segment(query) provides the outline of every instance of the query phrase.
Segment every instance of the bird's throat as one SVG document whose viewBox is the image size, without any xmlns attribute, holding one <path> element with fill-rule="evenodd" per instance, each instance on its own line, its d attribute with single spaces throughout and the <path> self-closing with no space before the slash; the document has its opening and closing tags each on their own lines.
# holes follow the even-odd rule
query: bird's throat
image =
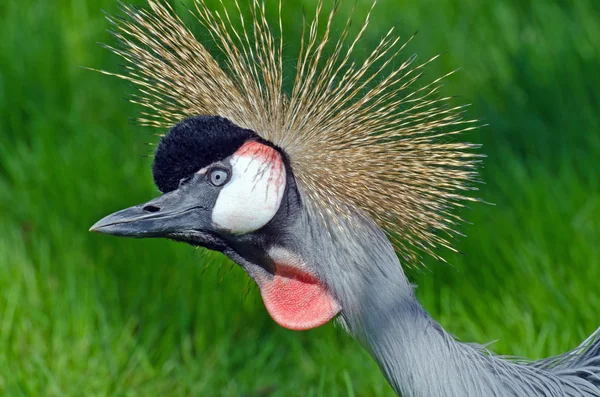
<svg viewBox="0 0 600 397">
<path fill-rule="evenodd" d="M 341 307 L 323 283 L 314 275 L 303 269 L 301 264 L 296 261 L 286 261 L 280 258 L 275 263 L 275 270 L 273 275 L 261 275 L 255 278 L 260 289 L 262 298 L 267 309 L 272 318 L 280 325 L 291 330 L 306 330 L 318 327 L 330 321 L 339 313 Z"/>
</svg>

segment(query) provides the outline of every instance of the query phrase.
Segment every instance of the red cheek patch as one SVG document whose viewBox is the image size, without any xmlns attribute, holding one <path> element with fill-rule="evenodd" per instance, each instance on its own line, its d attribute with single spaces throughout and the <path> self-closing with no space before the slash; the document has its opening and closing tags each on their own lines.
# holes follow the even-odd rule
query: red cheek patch
<svg viewBox="0 0 600 397">
<path fill-rule="evenodd" d="M 327 289 L 317 278 L 296 268 L 277 264 L 274 276 L 270 279 L 257 280 L 259 285 L 262 297 L 269 314 L 279 325 L 292 330 L 306 330 L 318 327 L 328 322 L 336 316 L 341 310 L 340 306 Z"/>
</svg>

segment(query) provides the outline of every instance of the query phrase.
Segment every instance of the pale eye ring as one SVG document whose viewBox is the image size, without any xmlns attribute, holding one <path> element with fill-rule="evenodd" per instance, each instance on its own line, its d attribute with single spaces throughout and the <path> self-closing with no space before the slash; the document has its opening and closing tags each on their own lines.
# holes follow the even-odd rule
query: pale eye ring
<svg viewBox="0 0 600 397">
<path fill-rule="evenodd" d="M 209 171 L 208 175 L 208 179 L 210 183 L 217 187 L 222 186 L 229 181 L 230 177 L 230 173 L 227 169 L 221 168 L 214 168 Z"/>
</svg>

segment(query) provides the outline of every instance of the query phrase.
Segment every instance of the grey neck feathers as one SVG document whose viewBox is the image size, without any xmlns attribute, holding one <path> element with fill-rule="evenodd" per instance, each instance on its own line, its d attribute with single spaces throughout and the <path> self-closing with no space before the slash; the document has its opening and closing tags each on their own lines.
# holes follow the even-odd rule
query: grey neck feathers
<svg viewBox="0 0 600 397">
<path fill-rule="evenodd" d="M 372 354 L 395 391 L 403 397 L 527 397 L 600 396 L 600 362 L 598 358 L 600 344 L 595 336 L 579 348 L 576 360 L 564 360 L 568 355 L 539 363 L 519 363 L 494 356 L 480 346 L 458 342 L 427 314 L 415 298 L 412 286 L 405 276 L 393 248 L 383 232 L 368 217 L 359 214 L 351 221 L 339 223 L 325 231 L 321 222 L 314 222 L 319 216 L 308 208 L 295 228 L 294 249 L 313 267 L 332 290 L 342 305 L 343 311 L 338 321 Z M 586 378 L 579 373 L 582 366 L 589 368 L 590 363 L 594 365 Z M 589 351 L 583 356 L 581 348 Z"/>
</svg>

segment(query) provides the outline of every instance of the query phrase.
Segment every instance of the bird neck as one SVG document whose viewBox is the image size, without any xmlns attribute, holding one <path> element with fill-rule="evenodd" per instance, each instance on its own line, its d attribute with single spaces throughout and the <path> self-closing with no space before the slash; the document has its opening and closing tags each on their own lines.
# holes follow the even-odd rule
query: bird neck
<svg viewBox="0 0 600 397">
<path fill-rule="evenodd" d="M 305 241 L 303 257 L 308 258 L 321 271 L 320 275 L 332 289 L 342 306 L 342 311 L 338 320 L 373 356 L 396 393 L 405 397 L 443 397 L 548 396 L 562 396 L 560 382 L 547 372 L 501 359 L 486 352 L 484 348 L 471 344 L 457 342 L 437 323 L 429 315 L 418 302 L 414 294 L 414 287 L 407 279 L 392 246 L 383 232 L 367 216 L 350 227 L 338 226 L 339 234 L 333 228 L 328 239 L 318 238 L 324 234 L 317 231 L 318 225 L 307 222 L 307 231 L 301 240 Z M 534 394 L 545 390 L 548 394 Z"/>
<path fill-rule="evenodd" d="M 404 397 L 428 397 L 471 396 L 468 389 L 459 386 L 460 379 L 478 372 L 473 366 L 482 356 L 477 352 L 454 341 L 439 324 L 434 321 L 422 307 L 413 295 L 413 288 L 402 274 L 389 277 L 369 280 L 369 284 L 376 286 L 369 295 L 362 296 L 361 311 L 344 312 L 343 320 L 348 330 L 372 355 L 395 392 Z M 472 364 L 462 358 L 469 355 L 476 359 Z M 490 393 L 473 395 L 482 396 L 495 395 Z"/>
<path fill-rule="evenodd" d="M 366 253 L 370 252 L 369 257 L 354 255 L 345 261 L 356 261 L 345 265 L 365 269 L 354 283 L 348 282 L 346 291 L 341 292 L 343 312 L 339 320 L 352 336 L 356 338 L 372 355 L 395 392 L 404 397 L 430 397 L 471 396 L 467 390 L 459 387 L 457 380 L 478 372 L 463 358 L 467 353 L 477 359 L 473 365 L 482 357 L 475 349 L 460 344 L 454 341 L 439 324 L 434 321 L 416 299 L 413 285 L 408 281 L 392 248 L 387 251 L 386 244 L 376 244 L 378 250 L 386 249 L 385 252 L 372 253 L 373 243 L 371 239 L 368 246 L 359 251 Z M 482 393 L 476 396 L 494 395 Z"/>
</svg>

